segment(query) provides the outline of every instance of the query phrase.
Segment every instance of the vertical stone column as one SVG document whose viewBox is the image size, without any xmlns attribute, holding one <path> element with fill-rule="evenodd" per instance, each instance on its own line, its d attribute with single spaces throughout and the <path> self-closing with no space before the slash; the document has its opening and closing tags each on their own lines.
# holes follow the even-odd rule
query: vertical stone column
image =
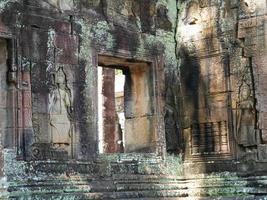
<svg viewBox="0 0 267 200">
<path fill-rule="evenodd" d="M 21 109 L 22 115 L 21 113 L 22 119 L 22 144 L 25 158 L 29 158 L 30 156 L 30 146 L 32 143 L 33 138 L 32 119 L 32 108 L 31 89 L 30 71 L 29 67 L 31 66 L 27 66 L 27 68 L 24 68 L 24 70 L 22 74 L 22 90 L 21 94 L 22 104 L 22 111 Z"/>
<path fill-rule="evenodd" d="M 0 177 L 3 176 L 3 153 L 5 137 L 7 130 L 8 125 L 6 124 L 8 123 L 7 118 L 7 107 L 8 103 L 7 98 L 7 89 L 6 74 L 7 68 L 6 64 L 7 56 L 7 45 L 6 40 L 2 39 L 0 39 Z"/>
<path fill-rule="evenodd" d="M 138 63 L 130 66 L 129 72 L 126 76 L 125 91 L 125 152 L 153 152 L 155 145 L 156 141 L 155 124 L 156 117 L 154 115 L 155 113 L 152 109 L 153 103 L 155 102 L 154 95 L 152 89 L 154 87 L 154 83 L 149 79 L 150 74 L 149 73 L 150 66 L 144 63 L 145 64 Z"/>
<path fill-rule="evenodd" d="M 104 143 L 104 152 L 109 153 L 113 153 L 117 152 L 116 143 L 116 120 L 115 99 L 115 70 L 113 69 L 107 68 L 103 68 L 103 82 L 102 93 L 104 97 L 104 101 L 103 120 Z"/>
</svg>

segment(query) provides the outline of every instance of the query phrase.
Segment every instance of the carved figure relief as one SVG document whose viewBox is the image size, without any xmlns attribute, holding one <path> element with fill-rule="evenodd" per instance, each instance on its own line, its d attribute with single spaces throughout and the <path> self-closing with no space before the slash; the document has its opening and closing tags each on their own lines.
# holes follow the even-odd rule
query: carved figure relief
<svg viewBox="0 0 267 200">
<path fill-rule="evenodd" d="M 183 19 L 184 20 L 186 24 L 193 25 L 199 23 L 201 19 L 199 8 L 199 6 L 197 2 L 193 2 L 193 1 L 188 4 L 188 5 L 185 13 Z"/>
<path fill-rule="evenodd" d="M 240 3 L 240 7 L 242 11 L 246 14 L 251 14 L 255 13 L 256 9 L 256 4 L 255 0 L 241 0 Z"/>
<path fill-rule="evenodd" d="M 67 79 L 62 67 L 60 67 L 56 72 L 53 77 L 54 81 L 54 89 L 50 92 L 49 97 L 49 105 L 50 125 L 51 141 L 53 145 L 56 149 L 66 150 L 69 151 L 71 147 L 72 129 L 72 104 L 71 95 L 72 93 L 70 89 L 67 85 Z"/>
<path fill-rule="evenodd" d="M 255 114 L 254 103 L 253 98 L 251 94 L 251 90 L 249 86 L 245 83 L 244 83 L 240 90 L 240 96 L 239 100 L 237 107 L 237 114 L 236 119 L 237 117 L 237 127 L 236 125 L 237 131 L 237 140 L 238 144 L 243 146 L 245 147 L 252 146 L 257 144 L 256 140 L 255 127 Z"/>
</svg>

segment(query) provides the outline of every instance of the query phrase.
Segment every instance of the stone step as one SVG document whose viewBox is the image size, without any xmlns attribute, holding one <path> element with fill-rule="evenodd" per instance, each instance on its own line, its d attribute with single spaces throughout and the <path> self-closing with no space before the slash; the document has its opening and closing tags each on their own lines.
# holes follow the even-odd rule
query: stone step
<svg viewBox="0 0 267 200">
<path fill-rule="evenodd" d="M 42 191 L 34 192 L 25 191 L 23 192 L 15 192 L 10 196 L 8 197 L 11 199 L 15 199 L 19 197 L 19 199 L 26 199 L 30 198 L 35 199 L 43 199 L 39 197 L 45 197 L 45 199 L 59 199 L 61 196 L 60 200 L 61 199 L 67 198 L 69 196 L 75 196 L 75 199 L 129 199 L 139 199 L 150 198 L 155 199 L 173 197 L 185 197 L 189 195 L 184 191 L 178 190 L 168 191 L 164 190 L 160 191 L 151 191 L 146 190 L 142 191 L 138 191 L 116 192 L 104 192 L 94 193 L 78 192 L 68 193 L 60 191 L 56 192 L 54 191 L 40 192 Z"/>
<path fill-rule="evenodd" d="M 123 184 L 119 183 L 121 184 L 116 184 L 117 191 L 132 191 L 149 190 L 180 190 L 189 189 L 184 185 L 173 183 L 162 184 L 160 183 L 131 183 Z"/>
<path fill-rule="evenodd" d="M 55 192 L 59 191 L 70 192 L 92 192 L 90 193 L 97 192 L 118 192 L 139 191 L 160 191 L 164 190 L 166 191 L 179 190 L 183 191 L 188 189 L 187 187 L 175 184 L 153 184 L 149 183 L 143 184 L 116 184 L 99 182 L 97 183 L 77 184 L 77 183 L 57 185 L 55 184 L 49 185 L 49 183 L 45 184 L 35 185 L 24 185 L 9 187 L 8 191 L 13 193 L 16 192 L 25 191 L 25 187 L 29 191 L 46 191 Z"/>
<path fill-rule="evenodd" d="M 224 190 L 231 191 L 235 193 L 243 192 L 243 190 L 250 191 L 256 190 L 248 185 L 246 181 L 241 180 L 237 180 L 211 179 L 207 181 L 202 181 L 206 179 L 187 180 L 180 179 L 180 181 L 172 178 L 171 180 L 167 179 L 156 179 L 154 176 L 153 179 L 144 180 L 140 180 L 140 178 L 134 178 L 126 180 L 112 180 L 112 178 L 108 179 L 98 180 L 89 180 L 85 178 L 70 177 L 69 179 L 63 178 L 65 179 L 53 180 L 49 179 L 45 180 L 29 180 L 25 184 L 25 181 L 20 183 L 16 181 L 14 184 L 10 183 L 9 190 L 11 192 L 20 191 L 26 188 L 31 191 L 46 190 L 48 189 L 52 191 L 57 190 L 69 191 L 84 192 L 90 191 L 91 192 L 104 192 L 125 191 L 156 190 L 179 190 L 188 189 L 188 191 L 193 192 L 197 194 L 202 194 L 210 190 Z M 262 189 L 256 192 L 263 194 L 267 193 L 266 192 L 266 188 L 264 184 L 266 180 L 262 180 L 260 188 Z"/>
<path fill-rule="evenodd" d="M 186 179 L 180 176 L 165 175 L 161 174 L 153 175 L 134 174 L 113 174 L 112 177 L 113 180 L 143 180 L 160 179 L 177 180 L 184 180 Z"/>
<path fill-rule="evenodd" d="M 45 199 L 52 199 L 63 194 L 64 199 L 75 196 L 75 199 L 140 199 L 147 200 L 152 199 L 187 200 L 194 199 L 199 196 L 207 196 L 202 200 L 217 199 L 215 198 L 208 198 L 208 196 L 220 196 L 231 195 L 238 199 L 237 197 L 241 195 L 247 198 L 247 194 L 252 194 L 267 197 L 267 177 L 229 177 L 210 177 L 201 176 L 194 179 L 186 179 L 174 176 L 156 175 L 120 175 L 116 174 L 106 178 L 94 176 L 63 176 L 53 177 L 51 176 L 39 178 L 28 178 L 28 180 L 23 180 L 11 182 L 8 189 L 12 198 L 15 199 L 27 199 L 30 197 L 35 197 L 33 199 L 45 196 Z M 4 199 L 5 193 L 0 192 L 0 199 Z M 227 198 L 223 198 L 223 200 L 228 200 Z"/>
</svg>

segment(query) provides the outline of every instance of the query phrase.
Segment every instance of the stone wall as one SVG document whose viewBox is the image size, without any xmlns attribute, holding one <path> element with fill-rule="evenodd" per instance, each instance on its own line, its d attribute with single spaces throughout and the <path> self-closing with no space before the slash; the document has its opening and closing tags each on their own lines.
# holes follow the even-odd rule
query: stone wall
<svg viewBox="0 0 267 200">
<path fill-rule="evenodd" d="M 145 6 L 150 12 L 143 12 L 144 6 L 141 2 L 124 1 L 122 2 L 108 1 L 47 1 L 43 2 L 33 1 L 7 1 L 2 5 L 1 32 L 5 40 L 12 40 L 14 44 L 10 47 L 13 52 L 14 64 L 18 68 L 14 70 L 16 78 L 14 85 L 19 88 L 15 94 L 17 98 L 15 103 L 20 110 L 14 118 L 19 128 L 12 136 L 16 142 L 12 146 L 18 148 L 18 154 L 25 159 L 46 159 L 50 158 L 55 159 L 59 158 L 66 159 L 88 159 L 94 157 L 98 152 L 97 125 L 97 92 L 96 87 L 97 83 L 96 74 L 98 62 L 98 55 L 107 55 L 153 63 L 153 73 L 158 73 L 156 79 L 161 80 L 160 70 L 163 71 L 163 65 L 171 65 L 175 60 L 174 47 L 171 52 L 166 50 L 175 44 L 174 43 L 172 19 L 169 15 L 176 12 L 176 8 L 162 2 L 146 1 Z M 152 86 L 158 92 L 154 96 L 157 100 L 156 104 L 160 101 L 162 96 L 161 83 Z M 165 9 L 160 18 L 155 18 L 160 9 Z M 160 146 L 165 142 L 159 138 L 155 142 Z M 159 114 L 162 106 L 154 114 L 159 116 L 158 120 L 162 121 Z M 167 21 L 169 25 L 164 28 L 162 20 Z M 168 11 L 168 7 L 173 9 Z"/>
<path fill-rule="evenodd" d="M 264 77 L 264 54 L 265 44 L 264 39 L 265 31 L 264 26 L 266 6 L 264 1 L 224 1 L 208 0 L 206 1 L 194 1 L 180 2 L 179 20 L 177 28 L 177 54 L 180 65 L 181 88 L 179 93 L 181 128 L 184 141 L 184 151 L 186 160 L 223 160 L 236 160 L 242 164 L 237 164 L 238 169 L 247 174 L 249 169 L 254 171 L 250 173 L 263 173 L 267 171 L 259 168 L 260 164 L 265 166 L 263 152 L 266 145 L 264 123 Z M 205 165 L 203 170 L 208 170 L 209 165 Z M 229 166 L 229 170 L 233 167 Z"/>
<path fill-rule="evenodd" d="M 102 176 L 107 177 L 114 173 L 125 174 L 138 174 L 146 173 L 139 169 L 144 162 L 159 163 L 165 153 L 165 142 L 163 116 L 164 76 L 164 67 L 171 68 L 176 61 L 174 36 L 176 9 L 176 3 L 171 4 L 161 1 L 74 1 L 70 0 L 56 1 L 52 0 L 42 1 L 7 0 L 0 3 L 1 11 L 0 18 L 1 58 L 1 87 L 7 87 L 8 91 L 1 91 L 1 120 L 0 135 L 1 141 L 0 150 L 1 198 L 16 197 L 22 195 L 17 189 L 26 177 L 30 180 L 36 179 L 49 183 L 49 177 L 73 176 L 80 176 L 85 178 L 86 174 L 95 174 L 98 178 Z M 100 56 L 105 56 L 116 59 L 131 69 L 130 79 L 131 83 L 131 103 L 135 104 L 127 111 L 129 115 L 128 128 L 131 132 L 129 136 L 129 153 L 138 149 L 143 149 L 145 159 L 134 158 L 140 154 L 126 155 L 126 162 L 114 158 L 113 162 L 99 158 L 99 144 L 97 106 L 97 68 L 101 63 Z M 132 74 L 146 74 L 140 79 Z M 106 169 L 110 164 L 114 163 L 112 171 Z M 139 110 L 138 103 L 145 105 L 144 109 Z M 106 65 L 113 65 L 112 60 L 107 60 Z M 144 73 L 142 67 L 149 66 Z M 10 128 L 6 125 L 5 121 L 10 122 Z M 25 188 L 31 188 L 28 181 Z M 39 193 L 40 198 L 44 198 L 44 194 Z M 116 67 L 120 67 L 119 63 L 115 63 Z M 15 188 L 8 187 L 14 184 Z M 141 93 L 137 98 L 139 89 Z M 150 130 L 148 136 L 146 130 Z M 44 186 L 48 191 L 52 191 Z"/>
<path fill-rule="evenodd" d="M 192 0 L 188 1 L 154 0 L 3 0 L 0 4 L 0 135 L 0 198 L 53 198 L 57 197 L 80 199 L 175 198 L 205 196 L 216 198 L 220 196 L 246 196 L 254 199 L 258 196 L 266 196 L 266 172 L 267 166 L 265 93 L 265 23 L 266 5 L 265 1 L 241 0 Z M 126 119 L 128 153 L 103 155 L 99 154 L 98 99 L 98 65 L 127 71 L 125 91 L 129 93 L 124 100 Z M 106 139 L 110 144 L 115 143 L 113 135 L 107 135 Z M 108 105 L 114 107 L 114 102 L 104 102 Z M 166 156 L 166 151 L 176 156 Z M 109 109 L 104 115 L 111 116 Z M 233 182 L 237 182 L 236 187 L 232 188 Z"/>
</svg>

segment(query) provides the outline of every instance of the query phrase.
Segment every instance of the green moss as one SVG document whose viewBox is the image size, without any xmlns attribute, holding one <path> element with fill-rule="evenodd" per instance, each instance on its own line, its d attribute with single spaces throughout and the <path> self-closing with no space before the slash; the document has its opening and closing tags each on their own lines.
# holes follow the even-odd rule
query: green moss
<svg viewBox="0 0 267 200">
<path fill-rule="evenodd" d="M 93 37 L 96 44 L 97 45 L 102 45 L 105 49 L 109 50 L 113 48 L 114 41 L 113 37 L 110 32 L 110 28 L 108 23 L 105 21 L 100 21 L 94 26 L 93 26 L 90 32 L 92 39 Z"/>
<path fill-rule="evenodd" d="M 204 179 L 202 184 L 204 188 L 207 188 L 203 191 L 209 196 L 213 197 L 226 196 L 224 197 L 231 196 L 242 196 L 246 195 L 243 191 L 247 183 L 246 181 L 241 181 L 239 177 L 234 173 L 226 172 L 222 172 L 224 173 L 214 173 L 209 175 Z M 243 189 L 241 191 L 240 187 L 241 188 Z"/>
<path fill-rule="evenodd" d="M 28 167 L 26 162 L 18 161 L 17 162 L 16 156 L 16 152 L 13 150 L 7 150 L 7 148 L 4 152 L 4 174 L 8 179 L 9 180 L 15 180 L 19 179 L 23 180 L 26 175 L 26 168 Z"/>
<path fill-rule="evenodd" d="M 1 0 L 0 3 L 0 12 L 4 10 L 8 4 L 8 3 L 12 2 L 16 2 L 13 0 Z"/>
<path fill-rule="evenodd" d="M 162 173 L 168 175 L 181 176 L 183 172 L 183 167 L 182 156 L 180 155 L 167 155 L 164 163 L 161 168 Z"/>
<path fill-rule="evenodd" d="M 80 25 L 81 29 L 80 37 L 81 39 L 80 47 L 79 58 L 85 61 L 89 61 L 92 56 L 91 45 L 91 35 L 90 30 L 91 32 L 91 26 L 89 22 L 84 19 L 81 18 L 75 22 Z"/>
</svg>

